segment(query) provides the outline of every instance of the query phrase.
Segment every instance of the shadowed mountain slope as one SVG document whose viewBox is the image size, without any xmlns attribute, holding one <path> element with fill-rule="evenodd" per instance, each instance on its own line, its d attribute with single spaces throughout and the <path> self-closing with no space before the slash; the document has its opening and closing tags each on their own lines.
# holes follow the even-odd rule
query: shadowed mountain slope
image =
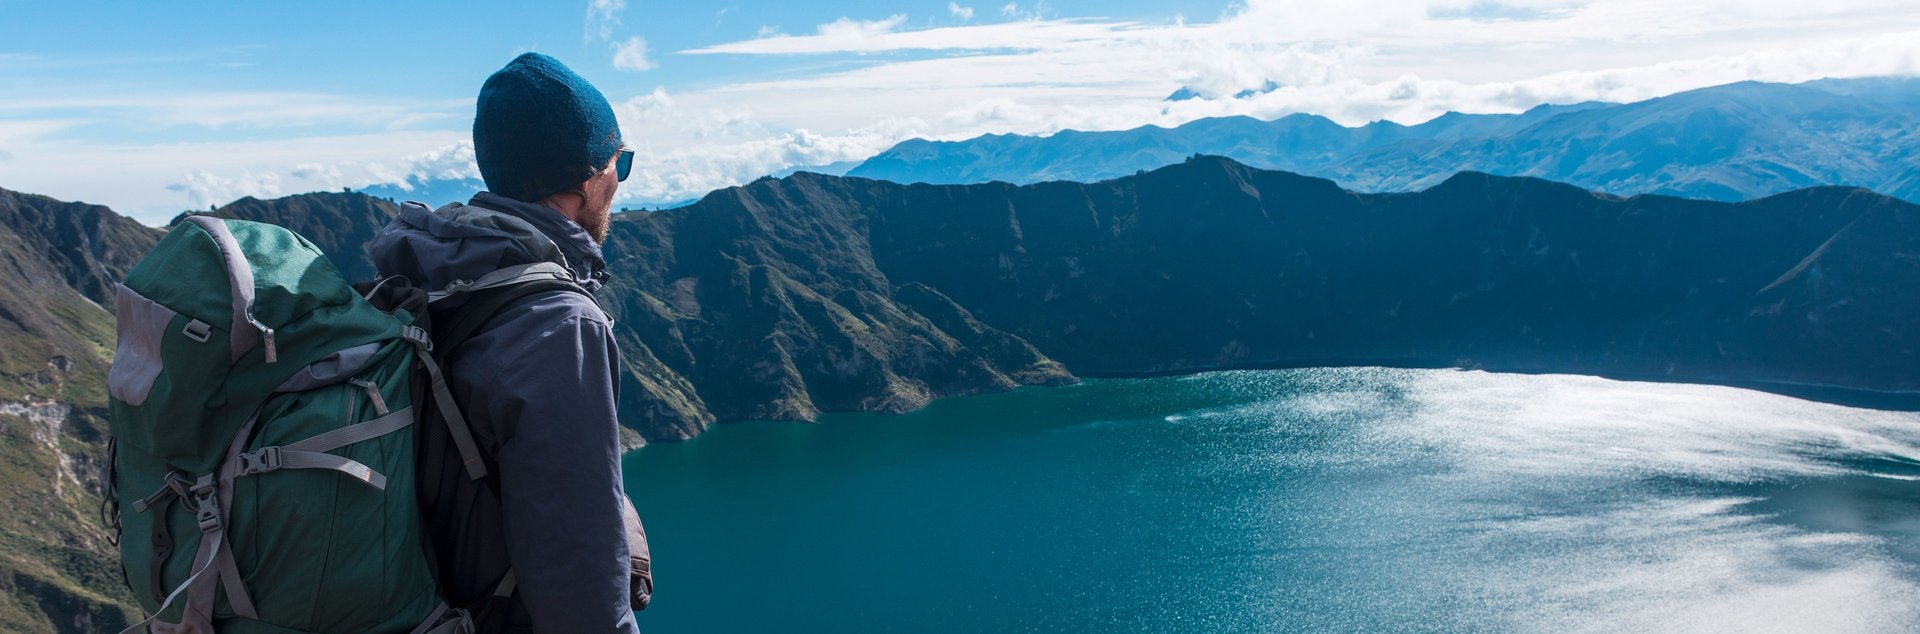
<svg viewBox="0 0 1920 634">
<path fill-rule="evenodd" d="M 1705 381 L 1827 384 L 1874 390 L 1920 390 L 1915 321 L 1920 294 L 1899 291 L 1920 283 L 1920 207 L 1860 190 L 1821 187 L 1736 205 L 1656 196 L 1619 198 L 1545 181 L 1464 173 L 1421 193 L 1366 195 L 1343 190 L 1330 181 L 1256 169 L 1211 156 L 1132 177 L 1094 184 L 932 186 L 803 175 L 720 192 L 679 213 L 675 226 L 725 227 L 736 234 L 721 243 L 682 234 L 645 234 L 634 242 L 690 244 L 838 291 L 883 290 L 866 284 L 877 272 L 895 288 L 922 285 L 963 307 L 978 321 L 1020 338 L 1079 374 L 1132 375 L 1239 366 L 1361 363 L 1457 366 Z M 819 236 L 824 226 L 857 240 L 863 259 L 813 258 L 799 236 Z"/>
</svg>

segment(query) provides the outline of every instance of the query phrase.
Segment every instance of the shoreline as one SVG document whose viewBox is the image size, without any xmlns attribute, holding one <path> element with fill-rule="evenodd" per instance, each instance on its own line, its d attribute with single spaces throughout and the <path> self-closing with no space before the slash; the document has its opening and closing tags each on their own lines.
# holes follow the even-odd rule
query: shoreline
<svg viewBox="0 0 1920 634">
<path fill-rule="evenodd" d="M 1610 373 L 1470 367 L 1424 361 L 1371 359 L 1325 359 L 1293 362 L 1276 361 L 1145 372 L 1074 373 L 1078 379 L 1123 380 L 1189 376 L 1218 372 L 1257 370 L 1295 370 L 1325 368 L 1364 368 L 1480 371 L 1492 373 L 1538 376 L 1549 375 L 1585 376 L 1618 381 L 1726 387 L 1756 391 L 1809 401 L 1855 408 L 1897 412 L 1920 412 L 1920 392 L 1885 391 L 1834 385 L 1773 381 L 1665 377 L 1624 373 Z M 715 422 L 713 427 L 754 422 L 816 424 L 812 421 L 742 419 Z M 689 442 L 700 438 L 703 434 L 684 439 L 649 441 L 639 446 L 623 449 L 623 456 L 648 444 Z M 1002 392 L 976 392 L 935 397 L 929 403 L 950 399 L 1006 393 Z M 1059 385 L 1035 384 L 1016 386 L 1014 390 L 1033 388 L 1054 388 L 1078 384 L 1078 382 Z M 855 413 L 881 413 L 868 410 L 830 410 L 822 414 Z M 924 407 L 894 415 L 911 413 Z"/>
</svg>

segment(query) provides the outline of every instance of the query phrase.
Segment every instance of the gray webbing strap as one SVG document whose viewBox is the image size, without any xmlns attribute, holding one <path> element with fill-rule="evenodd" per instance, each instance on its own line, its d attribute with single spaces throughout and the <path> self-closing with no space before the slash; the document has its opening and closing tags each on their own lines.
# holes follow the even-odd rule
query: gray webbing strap
<svg viewBox="0 0 1920 634">
<path fill-rule="evenodd" d="M 231 547 L 225 537 L 226 517 L 232 506 L 233 487 L 232 480 L 238 468 L 239 456 L 258 421 L 256 412 L 236 434 L 227 451 L 227 460 L 217 467 L 215 473 L 201 476 L 190 489 L 189 507 L 194 509 L 202 533 L 188 578 L 165 598 L 152 616 L 124 630 L 121 634 L 131 634 L 144 630 L 157 634 L 214 634 L 212 623 L 214 599 L 223 588 L 236 616 L 258 620 L 258 614 L 232 560 Z M 157 619 L 183 595 L 186 600 L 179 623 L 168 623 Z"/>
<path fill-rule="evenodd" d="M 195 560 L 194 571 L 187 580 L 175 588 L 171 593 L 167 595 L 153 615 L 123 630 L 119 634 L 137 634 L 143 632 L 190 632 L 184 626 L 166 623 L 158 620 L 160 615 L 164 612 L 205 574 L 212 568 Z"/>
<path fill-rule="evenodd" d="M 447 286 L 444 290 L 428 293 L 429 302 L 436 302 L 461 293 L 469 293 L 496 287 L 505 286 L 536 280 L 551 279 L 574 281 L 572 274 L 565 266 L 551 262 L 540 262 L 531 264 L 508 267 L 496 270 L 469 282 L 456 282 Z"/>
<path fill-rule="evenodd" d="M 234 557 L 232 545 L 227 543 L 223 536 L 223 544 L 217 550 L 214 563 L 218 571 L 220 585 L 229 589 L 228 599 L 236 615 L 244 618 L 258 619 L 257 610 L 251 600 L 250 593 L 244 590 L 244 584 Z M 237 593 L 231 589 L 241 589 Z"/>
<path fill-rule="evenodd" d="M 385 416 L 391 413 L 385 400 L 375 383 L 365 380 L 353 379 L 348 382 L 362 389 L 375 409 L 377 415 Z"/>
<path fill-rule="evenodd" d="M 515 572 L 510 568 L 498 583 L 493 593 L 494 597 L 504 598 L 512 595 L 517 586 L 517 581 Z"/>
<path fill-rule="evenodd" d="M 444 622 L 438 626 L 421 633 L 422 634 L 471 634 L 475 630 L 470 618 L 463 616 Z"/>
<path fill-rule="evenodd" d="M 473 623 L 470 615 L 464 610 L 452 608 L 443 600 L 421 623 L 412 630 L 409 634 L 470 634 L 473 630 Z M 445 622 L 441 622 L 442 617 L 448 617 Z M 453 613 L 449 618 L 449 612 Z"/>
<path fill-rule="evenodd" d="M 460 454 L 464 466 L 471 480 L 481 480 L 488 472 L 466 421 L 448 387 L 441 368 L 432 354 L 432 344 L 425 331 L 417 327 L 408 327 L 405 337 L 416 344 L 418 356 L 430 376 L 430 390 L 435 400 L 439 414 L 446 421 L 451 438 Z"/>
<path fill-rule="evenodd" d="M 211 631 L 214 602 L 218 591 L 224 589 L 230 605 L 238 617 L 257 620 L 258 616 L 250 597 L 239 577 L 237 567 L 230 562 L 222 565 L 221 558 L 231 558 L 231 545 L 225 534 L 234 491 L 233 482 L 237 470 L 238 456 L 244 448 L 258 422 L 257 411 L 236 435 L 227 450 L 227 460 L 216 470 L 215 507 L 214 527 L 209 528 L 205 510 L 201 511 L 201 528 L 203 532 L 200 548 L 204 550 L 211 549 L 211 559 L 207 562 L 222 572 L 214 577 L 203 577 L 188 593 L 186 611 L 183 615 L 182 624 L 203 626 Z"/>
<path fill-rule="evenodd" d="M 241 475 L 253 475 L 281 469 L 320 469 L 333 470 L 380 490 L 384 490 L 387 480 L 386 476 L 357 461 L 330 453 L 286 450 L 277 451 L 279 457 L 277 466 L 268 467 L 258 471 L 246 472 Z"/>
<path fill-rule="evenodd" d="M 296 442 L 284 446 L 283 450 L 317 452 L 330 451 L 352 444 L 379 437 L 405 428 L 414 422 L 413 409 L 408 407 L 371 420 L 330 431 Z"/>
<path fill-rule="evenodd" d="M 364 464 L 348 458 L 325 452 L 392 433 L 413 424 L 413 410 L 409 407 L 369 421 L 344 427 L 283 446 L 271 446 L 239 454 L 236 476 L 250 476 L 283 469 L 325 469 L 337 471 L 383 491 L 387 478 Z"/>
</svg>

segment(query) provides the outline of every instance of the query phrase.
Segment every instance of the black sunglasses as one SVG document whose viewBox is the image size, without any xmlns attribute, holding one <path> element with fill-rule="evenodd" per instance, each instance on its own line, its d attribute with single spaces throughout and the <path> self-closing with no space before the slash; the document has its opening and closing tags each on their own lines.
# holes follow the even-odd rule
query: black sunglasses
<svg viewBox="0 0 1920 634">
<path fill-rule="evenodd" d="M 631 172 L 634 155 L 634 151 L 626 148 L 621 148 L 618 153 L 616 164 L 616 172 L 617 180 L 623 182 L 627 179 Z"/>
</svg>

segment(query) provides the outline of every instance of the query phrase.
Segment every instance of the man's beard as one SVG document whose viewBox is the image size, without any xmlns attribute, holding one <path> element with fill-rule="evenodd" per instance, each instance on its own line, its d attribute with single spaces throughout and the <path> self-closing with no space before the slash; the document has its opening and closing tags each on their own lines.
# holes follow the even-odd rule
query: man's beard
<svg viewBox="0 0 1920 634">
<path fill-rule="evenodd" d="M 597 244 L 604 244 L 610 231 L 611 211 L 610 206 L 602 209 L 597 213 L 586 219 L 583 228 Z"/>
</svg>

